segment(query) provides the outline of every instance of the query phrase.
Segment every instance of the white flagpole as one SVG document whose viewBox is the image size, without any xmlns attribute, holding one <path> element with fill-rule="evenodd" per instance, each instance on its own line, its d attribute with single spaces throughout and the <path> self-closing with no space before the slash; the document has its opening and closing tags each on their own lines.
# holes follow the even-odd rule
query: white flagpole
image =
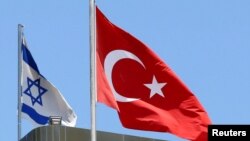
<svg viewBox="0 0 250 141">
<path fill-rule="evenodd" d="M 22 91 L 21 86 L 21 60 L 22 62 L 21 53 L 21 49 L 22 39 L 23 29 L 23 25 L 19 24 L 18 25 L 18 96 L 17 94 L 18 98 L 18 106 L 17 104 L 18 110 L 18 141 L 22 140 L 21 139 L 21 95 Z"/>
<path fill-rule="evenodd" d="M 89 15 L 90 27 L 90 85 L 91 103 L 91 141 L 96 141 L 96 65 L 96 44 L 95 27 L 95 0 L 90 0 L 89 3 L 89 11 L 90 17 Z"/>
</svg>

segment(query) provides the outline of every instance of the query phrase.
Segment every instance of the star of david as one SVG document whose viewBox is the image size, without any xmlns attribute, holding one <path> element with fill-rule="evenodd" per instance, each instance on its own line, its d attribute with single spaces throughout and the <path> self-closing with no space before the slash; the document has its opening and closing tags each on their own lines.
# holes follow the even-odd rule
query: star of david
<svg viewBox="0 0 250 141">
<path fill-rule="evenodd" d="M 40 78 L 37 79 L 33 81 L 34 80 L 31 80 L 28 76 L 27 79 L 27 83 L 28 87 L 27 88 L 24 92 L 24 94 L 28 95 L 31 99 L 32 103 L 33 106 L 36 103 L 40 104 L 41 106 L 43 105 L 42 102 L 42 95 L 46 93 L 47 91 L 47 89 L 43 88 L 40 84 Z"/>
</svg>

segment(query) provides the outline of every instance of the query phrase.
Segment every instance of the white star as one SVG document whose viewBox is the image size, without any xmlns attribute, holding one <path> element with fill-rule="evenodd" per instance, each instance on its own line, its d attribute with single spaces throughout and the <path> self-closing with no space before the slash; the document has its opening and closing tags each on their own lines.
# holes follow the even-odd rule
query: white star
<svg viewBox="0 0 250 141">
<path fill-rule="evenodd" d="M 154 75 L 153 78 L 153 79 L 151 84 L 143 84 L 151 90 L 150 94 L 150 98 L 157 94 L 163 97 L 164 97 L 164 95 L 161 89 L 168 83 L 158 83 L 158 82 L 155 77 Z"/>
</svg>

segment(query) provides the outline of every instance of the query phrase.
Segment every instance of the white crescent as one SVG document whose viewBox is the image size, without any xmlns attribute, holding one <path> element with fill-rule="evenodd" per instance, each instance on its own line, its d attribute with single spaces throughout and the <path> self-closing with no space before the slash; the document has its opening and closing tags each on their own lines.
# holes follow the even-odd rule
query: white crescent
<svg viewBox="0 0 250 141">
<path fill-rule="evenodd" d="M 140 99 L 125 97 L 121 95 L 117 92 L 116 91 L 113 85 L 112 80 L 112 71 L 114 66 L 119 60 L 126 59 L 130 59 L 134 60 L 138 62 L 145 68 L 145 67 L 141 60 L 136 56 L 130 52 L 123 50 L 116 50 L 109 52 L 104 61 L 104 70 L 109 84 L 111 88 L 111 90 L 114 95 L 116 99 L 116 101 L 123 102 L 130 102 L 135 101 Z"/>
</svg>

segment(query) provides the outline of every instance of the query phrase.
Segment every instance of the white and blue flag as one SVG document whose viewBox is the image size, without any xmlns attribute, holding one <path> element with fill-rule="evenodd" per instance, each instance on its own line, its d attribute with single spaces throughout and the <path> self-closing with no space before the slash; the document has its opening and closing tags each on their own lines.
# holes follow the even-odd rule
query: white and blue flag
<svg viewBox="0 0 250 141">
<path fill-rule="evenodd" d="M 28 48 L 24 37 L 22 37 L 22 43 L 21 47 L 22 53 L 22 65 L 21 86 L 22 90 L 21 99 L 21 107 L 22 117 L 32 121 L 32 122 L 36 126 L 48 125 L 50 115 L 51 116 L 58 116 L 62 117 L 62 125 L 69 126 L 75 126 L 77 117 L 73 110 L 61 94 L 45 77 L 41 75 L 35 62 Z"/>
</svg>

